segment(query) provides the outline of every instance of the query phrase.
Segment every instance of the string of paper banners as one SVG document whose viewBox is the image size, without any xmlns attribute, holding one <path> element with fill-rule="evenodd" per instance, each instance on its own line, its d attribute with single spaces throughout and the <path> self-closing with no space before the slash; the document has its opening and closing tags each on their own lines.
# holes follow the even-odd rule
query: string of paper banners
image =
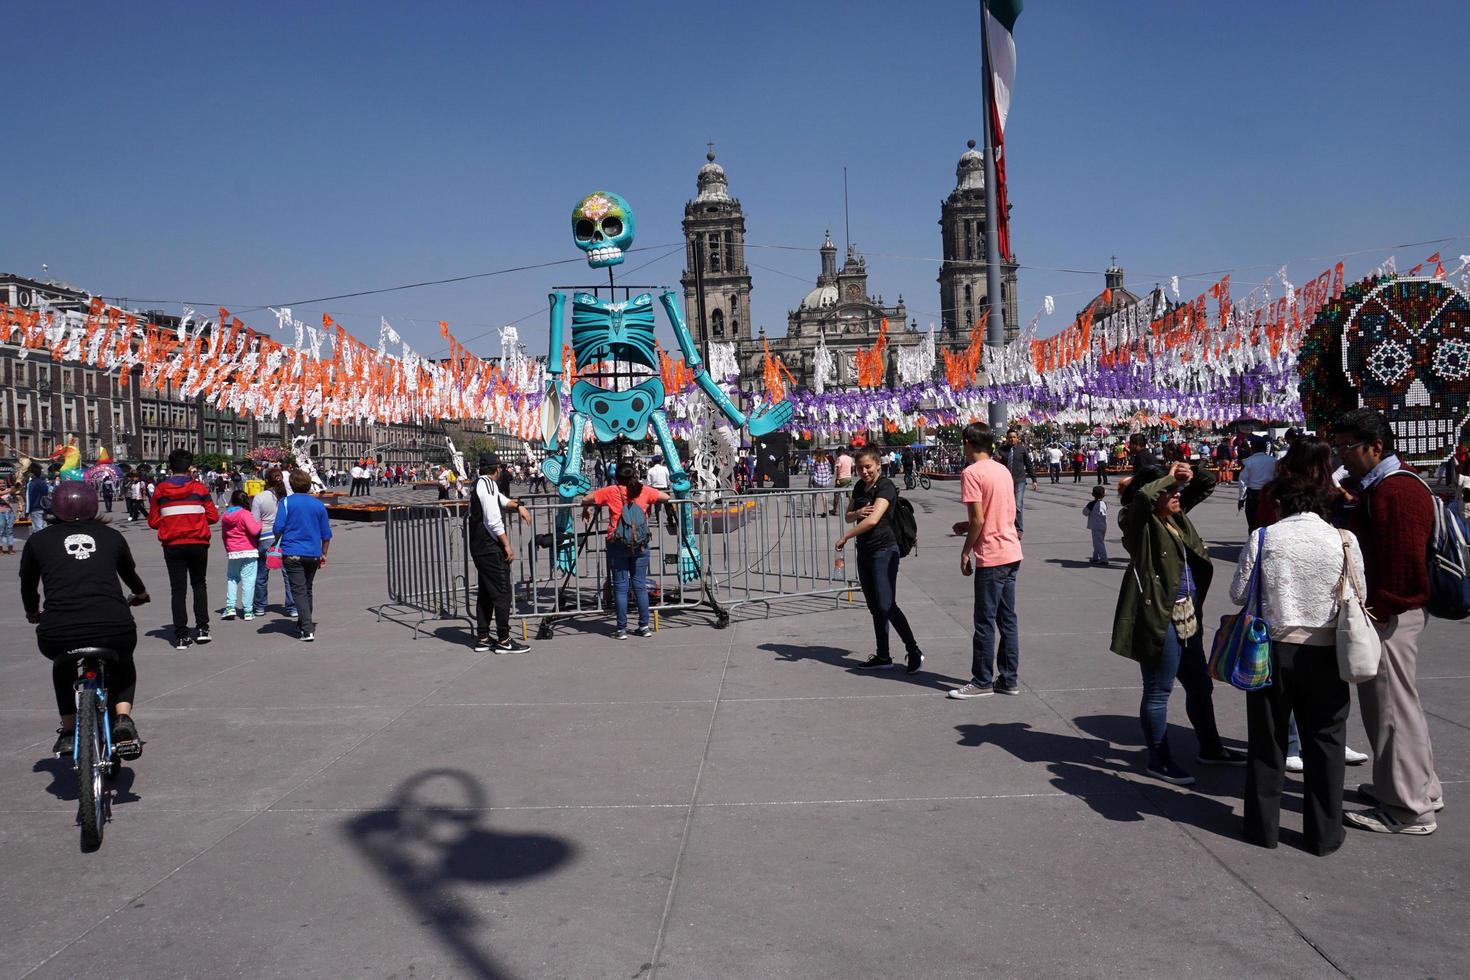
<svg viewBox="0 0 1470 980">
<path fill-rule="evenodd" d="M 789 399 L 797 411 L 788 429 L 826 442 L 866 430 L 897 430 L 983 418 L 992 399 L 1008 402 L 1013 419 L 1064 423 L 1174 420 L 1205 425 L 1227 421 L 1243 411 L 1271 418 L 1300 419 L 1296 364 L 1302 338 L 1323 305 L 1343 292 L 1343 265 L 1339 264 L 1297 288 L 1284 269 L 1236 300 L 1228 274 L 1191 302 L 1169 301 L 1161 292 L 1098 317 L 1112 302 L 1107 293 L 1059 334 L 1037 339 L 1040 311 L 1016 340 L 1002 347 L 985 346 L 983 317 L 963 352 L 937 351 L 933 329 L 917 344 L 889 349 L 886 322 L 874 345 L 855 356 L 858 387 L 834 391 L 836 355 L 822 342 L 813 353 L 813 388 L 798 390 L 781 359 L 766 351 L 758 401 Z M 481 419 L 525 441 L 537 440 L 547 375 L 544 360 L 525 356 L 514 326 L 500 331 L 500 359 L 475 357 L 440 323 L 449 356 L 431 359 L 414 351 L 384 319 L 375 348 L 357 339 L 326 313 L 319 327 L 296 320 L 288 307 L 272 311 L 292 343 L 277 342 L 221 309 L 208 319 L 187 308 L 178 326 L 164 326 L 94 298 L 85 312 L 0 306 L 0 340 L 19 344 L 22 359 L 32 351 L 116 372 L 120 384 L 170 391 L 181 400 L 201 395 L 217 407 L 257 417 L 297 416 L 329 422 L 408 422 L 437 419 Z M 685 361 L 659 351 L 671 429 L 688 436 L 700 411 Z M 739 379 L 734 345 L 715 343 L 709 353 L 710 374 L 731 384 Z M 1447 273 L 1437 253 L 1405 275 L 1430 266 L 1435 278 L 1470 287 L 1470 255 Z M 894 358 L 898 387 L 885 387 L 889 357 Z M 578 375 L 569 368 L 560 380 L 563 399 Z M 1374 274 L 1394 275 L 1392 258 Z"/>
</svg>

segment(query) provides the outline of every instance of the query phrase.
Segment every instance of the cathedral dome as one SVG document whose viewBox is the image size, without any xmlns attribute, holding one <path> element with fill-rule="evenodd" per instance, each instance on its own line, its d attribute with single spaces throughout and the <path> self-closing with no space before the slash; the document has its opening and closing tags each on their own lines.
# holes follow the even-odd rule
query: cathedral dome
<svg viewBox="0 0 1470 980">
<path fill-rule="evenodd" d="M 707 163 L 699 169 L 697 177 L 698 193 L 696 201 L 704 202 L 719 201 L 723 202 L 730 201 L 727 178 L 724 168 L 715 162 L 715 156 L 712 150 L 707 154 Z"/>
<path fill-rule="evenodd" d="M 830 308 L 837 304 L 839 295 L 836 285 L 819 285 L 808 293 L 801 302 L 799 309 L 806 310 L 814 310 Z"/>
<path fill-rule="evenodd" d="M 957 189 L 984 189 L 984 157 L 976 148 L 975 140 L 968 140 L 967 149 L 960 157 L 956 169 Z"/>
</svg>

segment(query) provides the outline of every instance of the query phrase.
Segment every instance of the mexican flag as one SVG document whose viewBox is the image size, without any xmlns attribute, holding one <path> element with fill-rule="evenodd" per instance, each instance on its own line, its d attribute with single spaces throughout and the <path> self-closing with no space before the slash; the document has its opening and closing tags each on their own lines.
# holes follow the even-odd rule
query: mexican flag
<svg viewBox="0 0 1470 980">
<path fill-rule="evenodd" d="M 1023 0 L 981 0 L 986 42 L 985 63 L 986 77 L 991 89 L 991 127 L 994 138 L 994 152 L 997 181 L 997 235 L 1000 254 L 1006 260 L 1013 259 L 1009 238 L 1005 169 L 1004 132 L 1016 76 L 1016 51 L 1013 37 L 1016 21 L 1023 7 Z"/>
</svg>

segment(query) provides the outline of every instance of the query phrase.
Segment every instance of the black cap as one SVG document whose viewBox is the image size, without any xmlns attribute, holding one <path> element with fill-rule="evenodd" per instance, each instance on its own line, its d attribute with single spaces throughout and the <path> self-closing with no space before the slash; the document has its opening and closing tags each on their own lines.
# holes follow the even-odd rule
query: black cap
<svg viewBox="0 0 1470 980">
<path fill-rule="evenodd" d="M 479 456 L 479 469 L 486 470 L 498 468 L 501 464 L 500 456 L 492 453 L 486 453 Z"/>
</svg>

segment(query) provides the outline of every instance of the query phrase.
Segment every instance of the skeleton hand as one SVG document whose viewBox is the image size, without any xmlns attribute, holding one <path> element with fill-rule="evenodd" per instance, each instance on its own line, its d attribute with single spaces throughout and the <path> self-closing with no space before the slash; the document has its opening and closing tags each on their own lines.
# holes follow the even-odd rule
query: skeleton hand
<svg viewBox="0 0 1470 980">
<path fill-rule="evenodd" d="M 752 436 L 760 436 L 768 434 L 779 429 L 794 417 L 794 408 L 789 401 L 784 401 L 766 406 L 748 419 L 748 427 Z"/>
<path fill-rule="evenodd" d="M 691 488 L 691 480 L 686 472 L 681 472 L 671 477 L 671 490 L 676 494 L 686 494 Z"/>
</svg>

